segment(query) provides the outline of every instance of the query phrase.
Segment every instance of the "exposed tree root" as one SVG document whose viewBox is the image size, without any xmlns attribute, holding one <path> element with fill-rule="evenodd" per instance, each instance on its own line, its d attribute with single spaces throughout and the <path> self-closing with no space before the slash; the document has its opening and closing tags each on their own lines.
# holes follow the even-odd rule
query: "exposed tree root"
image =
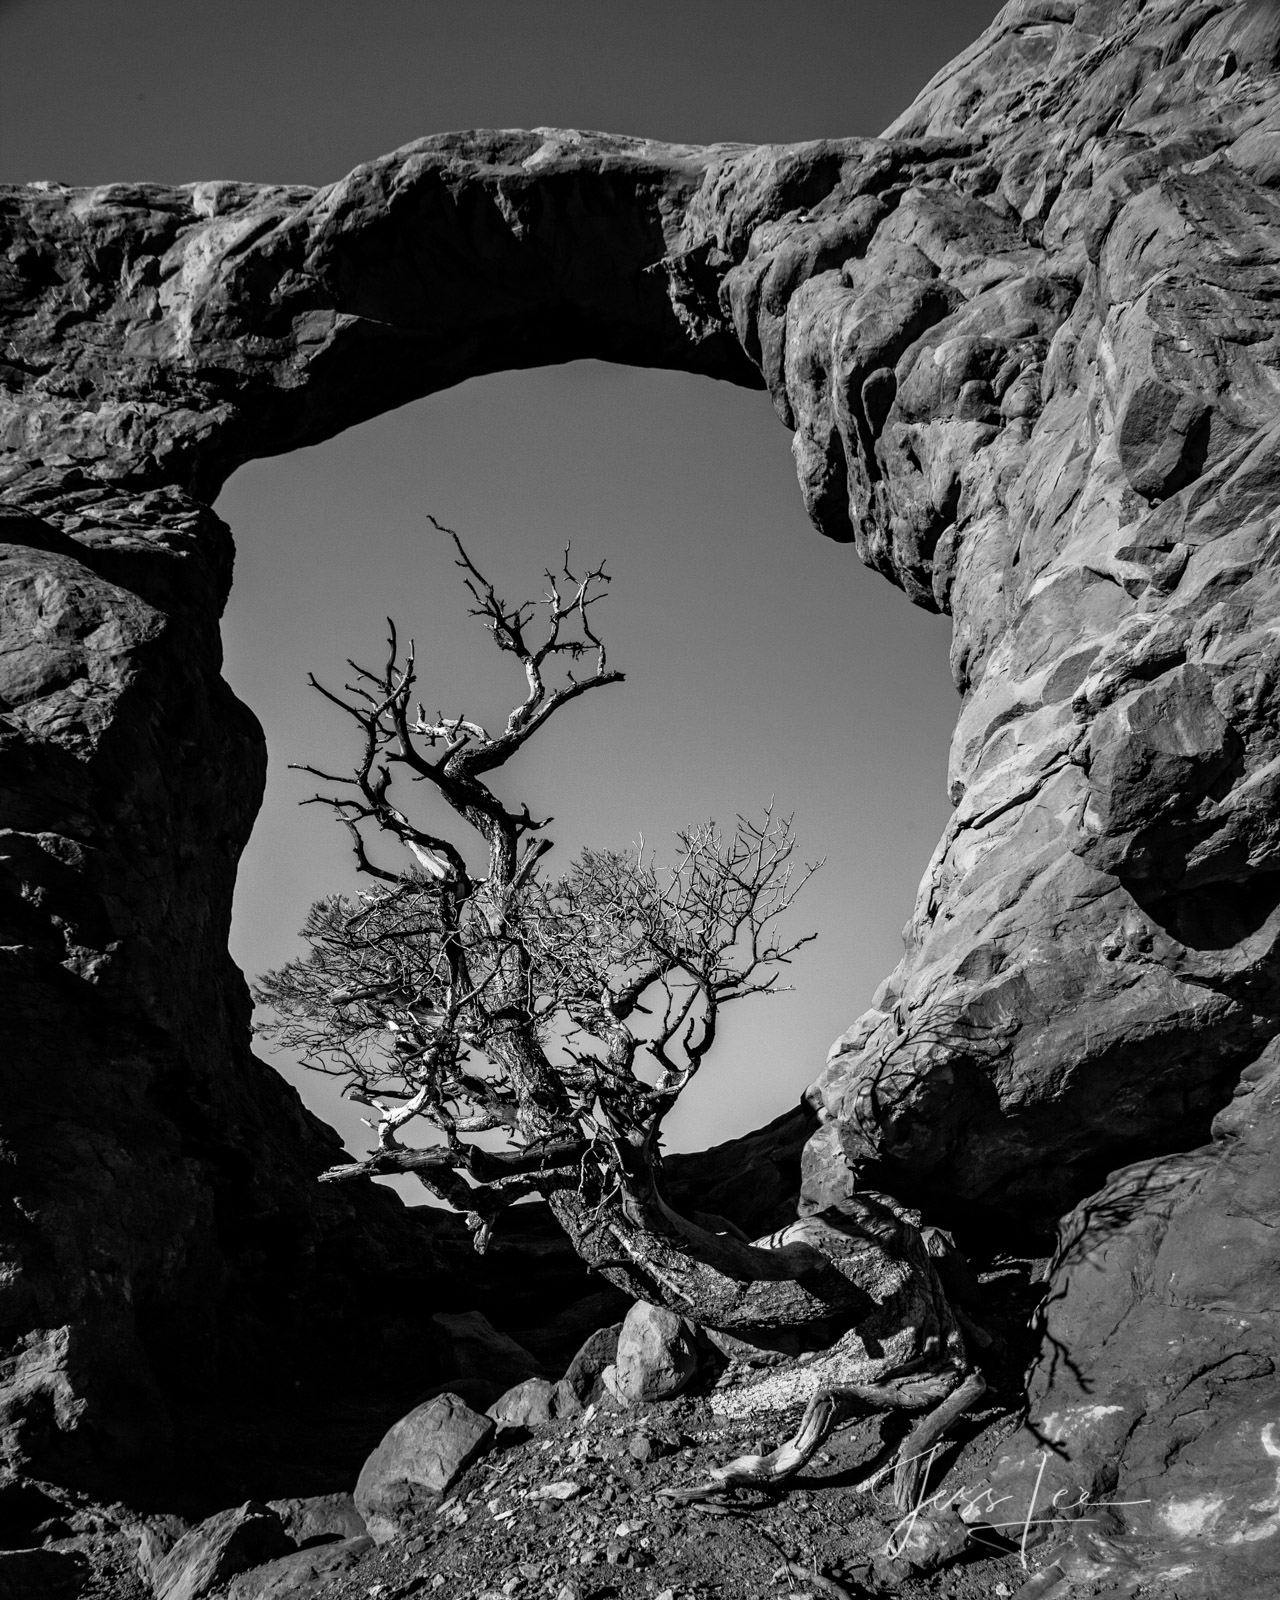
<svg viewBox="0 0 1280 1600">
<path fill-rule="evenodd" d="M 962 1383 L 915 1426 L 900 1449 L 894 1476 L 894 1497 L 897 1508 L 905 1512 L 918 1503 L 930 1463 L 932 1448 L 963 1413 L 971 1408 L 984 1394 L 987 1386 L 982 1374 L 975 1369 L 969 1372 Z"/>
<path fill-rule="evenodd" d="M 957 1371 L 895 1384 L 861 1384 L 833 1387 L 812 1397 L 794 1436 L 768 1455 L 745 1455 L 713 1470 L 709 1481 L 684 1489 L 668 1488 L 659 1493 L 673 1504 L 692 1504 L 739 1487 L 780 1487 L 802 1468 L 837 1427 L 867 1413 L 890 1408 L 914 1410 L 932 1407 L 900 1448 L 894 1479 L 895 1505 L 907 1512 L 915 1501 L 926 1471 L 929 1452 L 950 1426 L 986 1392 L 986 1382 L 978 1371 L 970 1371 L 957 1386 Z"/>
</svg>

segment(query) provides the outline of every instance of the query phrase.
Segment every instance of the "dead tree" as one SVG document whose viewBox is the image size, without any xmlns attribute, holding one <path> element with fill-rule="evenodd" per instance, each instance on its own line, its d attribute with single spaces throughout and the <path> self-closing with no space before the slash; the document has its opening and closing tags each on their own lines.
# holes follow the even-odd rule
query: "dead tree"
<svg viewBox="0 0 1280 1600">
<path fill-rule="evenodd" d="M 624 677 L 608 664 L 593 613 L 609 582 L 603 567 L 549 572 L 542 602 L 509 606 L 450 533 L 474 614 L 523 671 L 524 694 L 496 732 L 462 712 L 429 714 L 418 697 L 414 647 L 402 651 L 392 623 L 386 659 L 377 671 L 351 663 L 354 677 L 342 693 L 311 683 L 356 724 L 360 757 L 349 774 L 304 767 L 334 789 L 311 797 L 346 824 L 365 890 L 316 902 L 303 930 L 309 953 L 259 981 L 255 996 L 272 1014 L 263 1028 L 313 1068 L 341 1076 L 347 1094 L 377 1110 L 377 1151 L 322 1175 L 327 1182 L 411 1171 L 439 1199 L 465 1213 L 480 1250 L 506 1206 L 532 1192 L 543 1196 L 583 1260 L 618 1286 L 712 1328 L 751 1336 L 853 1319 L 867 1306 L 867 1293 L 809 1241 L 764 1247 L 682 1217 L 663 1194 L 661 1124 L 712 1048 L 722 1008 L 747 996 L 776 992 L 782 969 L 811 936 L 784 939 L 778 923 L 814 867 L 795 868 L 792 824 L 767 809 L 759 823 L 740 818 L 731 834 L 710 823 L 680 833 L 675 864 L 661 872 L 647 851 L 583 851 L 559 878 L 546 874 L 547 822 L 498 798 L 493 779 L 561 708 Z M 421 784 L 479 839 L 484 866 L 474 872 L 456 838 L 425 821 Z M 436 1130 L 439 1142 L 427 1149 L 405 1148 L 396 1135 L 415 1118 Z M 502 1150 L 480 1148 L 475 1136 L 496 1129 L 506 1134 Z"/>
<path fill-rule="evenodd" d="M 719 1326 L 795 1322 L 829 1268 L 701 1230 L 675 1214 L 661 1196 L 659 1141 L 661 1124 L 712 1048 L 722 1007 L 748 995 L 775 992 L 782 967 L 812 935 L 784 940 L 777 924 L 813 867 L 793 873 L 793 828 L 767 809 L 761 822 L 740 819 L 730 835 L 710 823 L 679 833 L 675 865 L 661 873 L 647 852 L 583 851 L 559 879 L 546 875 L 547 823 L 496 798 L 492 779 L 563 706 L 624 676 L 610 667 L 591 612 L 609 582 L 604 570 L 549 572 L 537 638 L 534 605 L 508 606 L 454 537 L 473 612 L 522 668 L 526 693 L 495 734 L 465 715 L 429 715 L 417 698 L 415 650 L 400 651 L 394 624 L 381 670 L 359 668 L 343 695 L 311 683 L 355 722 L 362 736 L 360 760 L 351 775 L 304 768 L 337 788 L 312 800 L 333 808 L 349 830 L 359 871 L 373 883 L 356 897 L 331 896 L 314 904 L 303 930 L 309 954 L 260 980 L 255 996 L 275 1014 L 264 1028 L 315 1068 L 342 1076 L 347 1094 L 378 1109 L 378 1152 L 325 1176 L 334 1179 L 412 1171 L 435 1195 L 469 1215 L 480 1248 L 502 1210 L 525 1193 L 542 1192 L 584 1259 L 636 1293 L 666 1301 Z M 424 782 L 484 843 L 484 869 L 474 874 L 455 839 L 422 824 L 397 779 Z M 444 1141 L 428 1151 L 402 1148 L 396 1132 L 414 1118 L 434 1126 Z M 399 863 L 380 865 L 371 839 L 377 835 L 403 848 Z M 474 1135 L 504 1129 L 509 1149 L 481 1151 Z"/>
</svg>

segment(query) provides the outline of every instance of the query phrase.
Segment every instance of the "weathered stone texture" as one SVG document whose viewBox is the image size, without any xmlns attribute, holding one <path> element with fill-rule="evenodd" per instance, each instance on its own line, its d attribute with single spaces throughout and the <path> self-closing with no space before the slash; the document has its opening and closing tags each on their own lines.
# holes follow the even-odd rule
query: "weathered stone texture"
<svg viewBox="0 0 1280 1600">
<path fill-rule="evenodd" d="M 260 788 L 260 736 L 218 680 L 216 618 L 230 571 L 230 540 L 207 506 L 228 473 L 249 457 L 315 442 L 366 416 L 482 371 L 582 356 L 673 366 L 767 388 L 793 442 L 801 489 L 814 521 L 924 606 L 950 613 L 961 708 L 950 759 L 953 814 L 921 887 L 901 964 L 835 1049 L 810 1098 L 825 1121 L 806 1158 L 806 1204 L 859 1183 L 908 1197 L 944 1227 L 985 1222 L 1040 1240 L 1114 1169 L 1183 1152 L 1207 1209 L 1176 1214 L 1205 1238 L 1229 1202 L 1214 1186 L 1241 1157 L 1208 1141 L 1211 1120 L 1280 1028 L 1280 703 L 1277 699 L 1280 199 L 1280 15 L 1269 0 L 1016 0 L 881 138 L 699 149 L 549 130 L 423 139 L 321 191 L 224 184 L 3 192 L 0 494 L 12 510 L 1 678 L 10 970 L 21 984 L 5 1126 L 13 1199 L 5 1224 L 11 1459 L 128 1456 L 139 1394 L 155 1378 L 146 1322 L 224 1302 L 250 1256 L 226 1216 L 296 1216 L 319 1135 L 246 1051 L 244 991 L 223 952 L 232 873 Z M 1164 1289 L 1116 1267 L 1096 1279 L 1127 1304 L 1105 1359 L 1116 1364 Z M 1232 1385 L 1241 1428 L 1260 1428 L 1272 1382 L 1259 1368 Z M 1162 1227 L 1167 1194 L 1138 1192 L 1122 1240 Z M 1210 1345 L 1225 1336 L 1211 1295 L 1182 1307 Z M 1033 1391 L 1051 1412 L 1064 1369 L 1047 1357 Z M 1261 1267 L 1271 1234 L 1244 1231 L 1234 1246 Z M 1056 1288 L 1081 1307 L 1084 1281 L 1065 1258 Z M 1149 1457 L 1133 1442 L 1116 1459 L 1120 1487 Z M 294 1174 L 256 1205 L 247 1198 L 267 1170 Z M 1256 1098 L 1259 1143 L 1276 1134 L 1272 1103 Z M 1271 1469 L 1255 1450 L 1254 1500 L 1271 1493 Z M 1184 1455 L 1162 1466 L 1174 1495 Z"/>
<path fill-rule="evenodd" d="M 384 1543 L 438 1503 L 469 1465 L 487 1450 L 497 1429 L 493 1418 L 474 1412 L 458 1395 L 446 1393 L 418 1407 L 394 1424 L 362 1467 L 354 1493 L 354 1503 L 374 1540 Z"/>
<path fill-rule="evenodd" d="M 615 1359 L 616 1389 L 620 1399 L 633 1404 L 668 1398 L 678 1393 L 689 1381 L 697 1367 L 697 1354 L 694 1332 L 686 1320 L 663 1308 L 637 1301 L 629 1310 L 620 1330 Z"/>
<path fill-rule="evenodd" d="M 294 1542 L 284 1533 L 279 1517 L 264 1506 L 249 1502 L 236 1509 L 218 1513 L 181 1537 L 155 1567 L 149 1579 L 157 1600 L 198 1600 L 225 1585 L 234 1575 L 293 1552 Z"/>
</svg>

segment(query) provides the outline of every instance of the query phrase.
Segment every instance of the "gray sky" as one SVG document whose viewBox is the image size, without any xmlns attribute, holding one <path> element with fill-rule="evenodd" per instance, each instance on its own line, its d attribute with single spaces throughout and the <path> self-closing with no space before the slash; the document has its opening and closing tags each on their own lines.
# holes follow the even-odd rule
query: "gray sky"
<svg viewBox="0 0 1280 1600">
<path fill-rule="evenodd" d="M 503 712 L 520 687 L 464 610 L 456 574 L 425 513 L 457 526 L 501 591 L 528 592 L 568 538 L 584 558 L 608 558 L 615 591 L 601 609 L 612 660 L 629 678 L 580 702 L 511 768 L 506 793 L 556 815 L 554 863 L 565 864 L 580 845 L 625 846 L 641 833 L 661 851 L 680 823 L 756 810 L 771 796 L 795 817 L 804 855 L 828 863 L 797 904 L 794 927 L 821 933 L 794 965 L 795 994 L 735 1007 L 707 1064 L 668 1125 L 668 1146 L 691 1149 L 751 1129 L 792 1104 L 900 954 L 900 930 L 946 815 L 945 752 L 958 703 L 947 672 L 948 630 L 808 525 L 794 480 L 788 438 L 764 396 L 681 375 L 577 364 L 478 379 L 361 426 L 320 447 L 247 465 L 217 502 L 238 540 L 237 580 L 224 625 L 227 678 L 265 724 L 271 757 L 267 802 L 242 866 L 231 949 L 251 976 L 299 951 L 295 932 L 311 898 L 353 884 L 345 838 L 318 808 L 297 809 L 309 786 L 286 762 L 339 761 L 351 748 L 344 723 L 304 688 L 305 671 L 339 680 L 346 656 L 377 656 L 388 612 L 418 641 L 424 700 L 473 715 Z M 578 126 L 671 139 L 776 141 L 877 133 L 1000 8 L 988 0 L 662 0 L 658 3 L 405 0 L 0 0 L 0 182 L 246 179 L 321 184 L 419 135 L 465 126 Z M 285 1067 L 310 1105 L 360 1148 L 365 1131 L 325 1080 Z"/>
</svg>

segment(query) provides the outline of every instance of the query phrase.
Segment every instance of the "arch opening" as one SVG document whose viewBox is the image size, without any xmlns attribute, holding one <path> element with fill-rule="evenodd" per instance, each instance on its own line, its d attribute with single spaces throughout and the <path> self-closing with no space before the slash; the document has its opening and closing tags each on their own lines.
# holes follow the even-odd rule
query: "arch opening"
<svg viewBox="0 0 1280 1600">
<path fill-rule="evenodd" d="M 566 710 L 511 768 L 509 794 L 556 818 L 554 867 L 585 845 L 625 847 L 641 835 L 662 854 L 677 825 L 756 811 L 771 798 L 795 816 L 804 858 L 828 860 L 793 912 L 794 927 L 821 934 L 795 965 L 796 993 L 735 1008 L 712 1058 L 668 1124 L 668 1147 L 693 1150 L 749 1131 L 789 1108 L 820 1069 L 828 1045 L 862 1008 L 900 953 L 898 934 L 947 813 L 944 761 L 957 703 L 947 668 L 949 625 L 888 594 L 850 549 L 820 538 L 800 507 L 786 435 L 756 394 L 682 374 L 583 362 L 477 379 L 358 426 L 322 446 L 242 467 L 217 503 L 237 537 L 237 577 L 223 625 L 228 681 L 264 721 L 270 753 L 266 801 L 239 871 L 231 953 L 250 977 L 297 954 L 296 929 L 313 898 L 357 882 L 344 834 L 320 808 L 296 805 L 315 788 L 288 761 L 343 762 L 352 732 L 303 682 L 309 669 L 326 682 L 381 649 L 388 613 L 418 644 L 422 688 L 448 710 L 495 714 L 518 687 L 467 611 L 448 550 L 426 520 L 428 510 L 459 530 L 505 592 L 536 593 L 541 569 L 566 544 L 616 575 L 603 615 L 611 657 L 629 680 Z M 369 1132 L 332 1082 L 264 1051 L 316 1111 L 363 1154 Z M 391 1180 L 411 1202 L 424 1197 L 414 1179 Z"/>
</svg>

